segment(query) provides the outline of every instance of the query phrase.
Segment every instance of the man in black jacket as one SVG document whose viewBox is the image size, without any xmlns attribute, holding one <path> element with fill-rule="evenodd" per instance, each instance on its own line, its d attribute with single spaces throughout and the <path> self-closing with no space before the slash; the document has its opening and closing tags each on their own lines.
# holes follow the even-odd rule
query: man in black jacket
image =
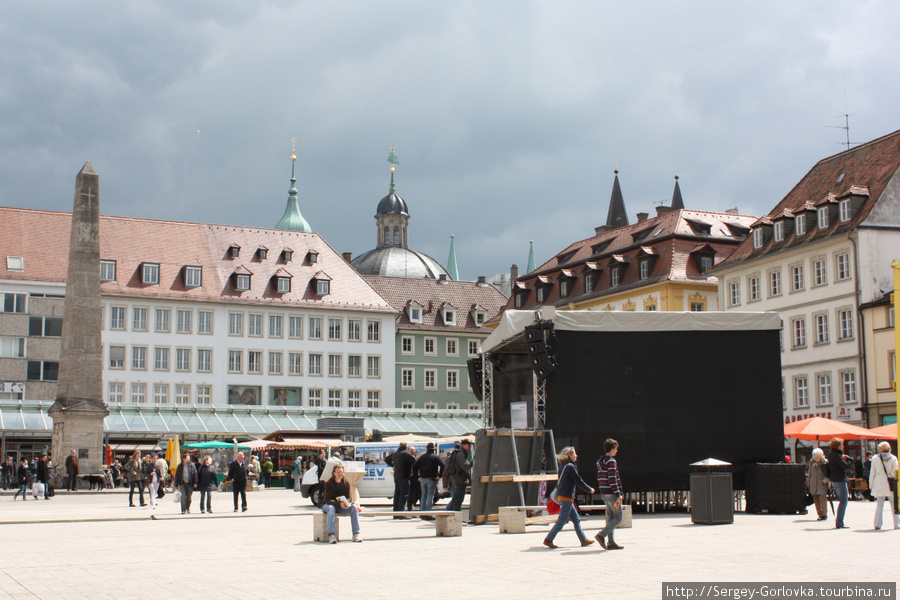
<svg viewBox="0 0 900 600">
<path fill-rule="evenodd" d="M 410 486 L 410 477 L 415 459 L 410 455 L 406 443 L 401 442 L 395 452 L 386 458 L 386 463 L 393 468 L 393 473 L 395 486 L 393 500 L 393 510 L 397 512 L 403 511 L 409 494 Z M 394 519 L 401 519 L 405 517 L 395 516 Z"/>
<path fill-rule="evenodd" d="M 197 487 L 198 479 L 197 470 L 189 455 L 185 453 L 182 462 L 177 468 L 173 482 L 178 484 L 181 491 L 181 502 L 182 514 L 189 513 L 191 504 L 193 490 Z M 155 468 L 153 464 L 150 469 Z"/>
<path fill-rule="evenodd" d="M 419 477 L 421 486 L 421 509 L 429 512 L 432 508 L 434 497 L 436 490 L 437 480 L 441 478 L 445 466 L 443 460 L 435 453 L 436 447 L 433 442 L 428 442 L 425 453 L 417 459 L 413 466 L 412 478 Z M 422 517 L 431 521 L 434 517 Z"/>
<path fill-rule="evenodd" d="M 50 476 L 48 462 L 48 456 L 43 453 L 39 462 L 38 460 L 36 472 L 38 481 L 43 484 L 43 490 L 44 500 L 49 499 L 48 495 Z"/>
<path fill-rule="evenodd" d="M 247 512 L 246 488 L 249 477 L 248 466 L 244 459 L 243 452 L 238 452 L 235 460 L 231 462 L 229 466 L 228 477 L 232 481 L 234 504 L 234 512 L 238 512 L 238 497 L 240 494 L 242 511 Z"/>
</svg>

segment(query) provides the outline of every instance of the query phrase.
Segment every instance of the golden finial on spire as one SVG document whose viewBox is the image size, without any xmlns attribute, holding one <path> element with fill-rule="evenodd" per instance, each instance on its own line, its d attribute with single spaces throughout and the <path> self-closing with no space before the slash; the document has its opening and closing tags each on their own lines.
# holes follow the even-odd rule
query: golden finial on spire
<svg viewBox="0 0 900 600">
<path fill-rule="evenodd" d="M 291 141 L 292 145 L 292 154 L 291 158 L 292 162 L 296 162 L 296 147 L 297 139 L 293 137 Z"/>
<path fill-rule="evenodd" d="M 391 163 L 390 172 L 393 174 L 395 171 L 395 165 L 400 163 L 395 153 L 396 148 L 392 145 L 389 149 L 389 153 L 388 162 Z"/>
</svg>

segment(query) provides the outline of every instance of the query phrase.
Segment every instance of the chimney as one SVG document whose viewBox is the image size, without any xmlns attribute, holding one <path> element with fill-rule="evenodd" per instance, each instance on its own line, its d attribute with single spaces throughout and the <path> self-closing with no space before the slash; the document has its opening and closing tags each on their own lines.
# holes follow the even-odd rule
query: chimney
<svg viewBox="0 0 900 600">
<path fill-rule="evenodd" d="M 347 263 L 351 263 L 352 256 L 352 252 L 345 252 L 341 254 L 343 258 Z"/>
<path fill-rule="evenodd" d="M 614 228 L 608 225 L 603 225 L 601 226 L 595 227 L 595 235 L 600 235 Z"/>
<path fill-rule="evenodd" d="M 510 278 L 511 282 L 515 282 L 515 281 L 518 277 L 518 268 L 516 264 L 512 264 L 510 270 Z"/>
<path fill-rule="evenodd" d="M 637 222 L 639 223 L 647 220 L 649 214 L 645 212 L 640 212 L 642 213 L 637 213 Z"/>
<path fill-rule="evenodd" d="M 725 211 L 727 213 L 725 214 L 734 215 L 739 215 L 740 213 L 738 208 L 734 207 Z"/>
<path fill-rule="evenodd" d="M 481 287 L 485 287 L 487 285 L 486 282 L 486 276 L 478 276 L 477 279 L 477 285 Z"/>
<path fill-rule="evenodd" d="M 447 274 L 443 273 L 441 273 L 440 275 L 439 273 L 438 283 L 441 284 L 446 284 L 447 282 Z"/>
<path fill-rule="evenodd" d="M 657 216 L 660 216 L 669 212 L 671 212 L 671 207 L 665 206 L 657 206 L 656 208 Z"/>
</svg>

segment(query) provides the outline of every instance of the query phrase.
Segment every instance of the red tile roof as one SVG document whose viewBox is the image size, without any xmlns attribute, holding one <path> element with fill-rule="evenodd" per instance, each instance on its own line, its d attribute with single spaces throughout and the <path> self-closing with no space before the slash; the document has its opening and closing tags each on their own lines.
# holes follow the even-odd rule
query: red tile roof
<svg viewBox="0 0 900 600">
<path fill-rule="evenodd" d="M 217 302 L 314 307 L 392 312 L 393 308 L 318 234 L 277 230 L 105 216 L 100 216 L 101 260 L 116 260 L 116 281 L 101 283 L 101 294 L 112 296 L 199 300 Z M 6 261 L 0 258 L 0 279 L 46 282 L 65 282 L 72 213 L 0 207 L 0 257 L 23 256 L 25 263 L 24 272 L 8 271 Z M 142 262 L 159 263 L 159 285 L 142 285 L 140 267 Z M 184 288 L 184 266 L 202 266 L 202 288 Z M 278 294 L 272 277 L 286 269 L 292 274 L 290 293 Z M 239 269 L 251 273 L 251 289 L 243 292 L 236 291 L 233 274 Z M 332 280 L 329 296 L 317 296 L 313 277 L 321 272 Z M 262 245 L 270 249 L 266 260 L 260 260 L 257 250 Z M 285 264 L 282 249 L 294 249 L 292 261 Z M 228 248 L 236 245 L 242 249 L 238 258 L 232 258 Z M 306 254 L 311 250 L 318 253 L 317 262 L 310 265 Z"/>
</svg>

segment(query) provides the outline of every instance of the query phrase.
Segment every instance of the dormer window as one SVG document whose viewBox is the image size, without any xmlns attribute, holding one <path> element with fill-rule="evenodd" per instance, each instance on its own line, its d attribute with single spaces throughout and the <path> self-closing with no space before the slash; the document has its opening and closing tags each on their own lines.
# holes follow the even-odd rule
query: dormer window
<svg viewBox="0 0 900 600">
<path fill-rule="evenodd" d="M 841 222 L 846 222 L 850 220 L 850 199 L 840 200 L 839 207 L 839 218 Z"/>
<path fill-rule="evenodd" d="M 691 253 L 697 268 L 700 274 L 703 274 L 713 267 L 715 260 L 715 249 L 709 244 L 704 244 L 694 249 Z"/>
<path fill-rule="evenodd" d="M 240 254 L 240 246 L 236 244 L 232 244 L 229 248 L 228 251 L 231 258 L 239 258 Z"/>
<path fill-rule="evenodd" d="M 605 250 L 610 244 L 612 240 L 606 240 L 608 241 L 601 242 L 597 244 L 592 246 L 592 254 L 595 255 L 599 254 Z"/>
<path fill-rule="evenodd" d="M 100 282 L 116 281 L 116 260 L 100 260 Z"/>
<path fill-rule="evenodd" d="M 159 285 L 159 263 L 141 263 L 142 283 L 145 285 Z"/>
<path fill-rule="evenodd" d="M 486 312 L 483 306 L 476 304 L 471 307 L 470 314 L 474 322 L 477 327 L 482 327 L 485 321 L 486 316 Z"/>
<path fill-rule="evenodd" d="M 249 291 L 251 286 L 251 279 L 252 273 L 246 267 L 242 266 L 237 269 L 233 272 L 235 290 L 240 292 Z"/>
<path fill-rule="evenodd" d="M 585 294 L 591 293 L 593 291 L 594 281 L 594 273 L 586 273 L 584 276 L 584 282 Z"/>
<path fill-rule="evenodd" d="M 645 280 L 649 278 L 650 272 L 650 260 L 651 259 L 647 258 L 639 261 L 639 276 L 640 280 Z"/>
<path fill-rule="evenodd" d="M 202 267 L 198 266 L 184 266 L 184 284 L 186 288 L 200 288 L 202 285 Z"/>
<path fill-rule="evenodd" d="M 423 310 L 422 306 L 415 302 L 411 302 L 407 307 L 407 311 L 410 322 L 415 323 L 421 323 L 423 319 Z"/>
<path fill-rule="evenodd" d="M 574 250 L 569 252 L 564 253 L 558 256 L 557 261 L 557 265 L 562 265 L 568 262 L 578 251 Z"/>
<path fill-rule="evenodd" d="M 456 312 L 455 308 L 449 307 L 444 307 L 442 311 L 443 320 L 445 325 L 456 325 Z"/>
<path fill-rule="evenodd" d="M 685 220 L 688 224 L 694 234 L 699 235 L 707 236 L 711 234 L 711 224 L 701 220 L 697 219 L 685 218 Z"/>
<path fill-rule="evenodd" d="M 560 298 L 566 298 L 569 293 L 569 289 L 570 285 L 568 280 L 561 280 L 559 286 Z"/>
<path fill-rule="evenodd" d="M 646 246 L 642 246 L 638 254 L 639 274 L 639 280 L 645 280 L 649 278 L 652 272 L 658 253 L 653 247 Z"/>
<path fill-rule="evenodd" d="M 806 229 L 806 214 L 800 214 L 795 217 L 795 235 L 800 236 L 805 235 Z"/>
<path fill-rule="evenodd" d="M 276 278 L 276 287 L 278 293 L 289 293 L 291 290 L 291 277 L 281 276 Z"/>
<path fill-rule="evenodd" d="M 317 264 L 318 254 L 318 252 L 314 250 L 310 250 L 307 255 L 307 257 L 309 264 Z"/>
<path fill-rule="evenodd" d="M 267 259 L 268 250 L 265 246 L 260 246 L 258 249 L 258 254 L 259 260 L 263 261 Z"/>
<path fill-rule="evenodd" d="M 763 231 L 761 227 L 757 227 L 756 229 L 753 229 L 753 245 L 754 249 L 760 249 L 763 245 Z"/>
<path fill-rule="evenodd" d="M 284 249 L 282 254 L 284 262 L 291 262 L 292 260 L 293 251 L 289 249 Z"/>
<path fill-rule="evenodd" d="M 700 273 L 704 273 L 712 268 L 714 259 L 712 256 L 704 255 L 699 256 L 699 269 Z"/>
<path fill-rule="evenodd" d="M 774 224 L 774 229 L 773 233 L 775 242 L 779 242 L 783 241 L 784 237 L 784 221 L 776 221 Z"/>
<path fill-rule="evenodd" d="M 610 270 L 610 277 L 611 275 L 610 283 L 611 287 L 615 287 L 619 285 L 621 280 L 621 267 L 615 267 Z"/>
<path fill-rule="evenodd" d="M 331 278 L 321 271 L 319 271 L 313 278 L 317 295 L 321 296 L 330 295 L 330 284 Z"/>
<path fill-rule="evenodd" d="M 829 225 L 829 214 L 827 206 L 823 206 L 817 209 L 817 226 L 819 230 L 826 229 Z"/>
</svg>

